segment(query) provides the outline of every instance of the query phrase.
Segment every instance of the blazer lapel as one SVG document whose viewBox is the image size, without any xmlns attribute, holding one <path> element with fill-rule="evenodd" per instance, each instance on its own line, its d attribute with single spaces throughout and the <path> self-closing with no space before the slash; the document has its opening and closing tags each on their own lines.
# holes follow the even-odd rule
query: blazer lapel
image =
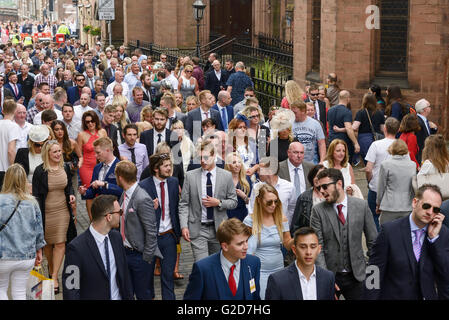
<svg viewBox="0 0 449 320">
<path fill-rule="evenodd" d="M 295 261 L 288 266 L 289 276 L 289 281 L 292 285 L 291 290 L 293 290 L 295 299 L 298 300 L 303 300 L 301 285 L 298 272 L 296 266 Z"/>
<path fill-rule="evenodd" d="M 196 177 L 195 177 L 198 190 L 198 194 L 200 203 L 200 206 L 202 203 L 202 168 L 198 169 L 198 173 L 197 173 Z"/>
<path fill-rule="evenodd" d="M 228 296 L 230 295 L 230 290 L 228 285 L 227 284 L 226 278 L 222 269 L 220 259 L 220 253 L 216 253 L 218 254 L 215 254 L 213 264 L 214 262 L 214 268 L 215 270 L 218 274 L 218 276 L 214 277 L 217 290 L 218 298 L 220 299 L 224 299 Z M 229 294 L 226 293 L 226 290 L 229 290 Z"/>
<path fill-rule="evenodd" d="M 416 274 L 416 258 L 413 251 L 411 233 L 411 228 L 408 216 L 403 220 L 403 225 L 401 229 L 401 235 L 402 239 L 406 252 L 407 255 L 409 259 L 411 268 L 414 275 Z"/>
<path fill-rule="evenodd" d="M 323 287 L 323 282 L 321 282 L 325 279 L 322 279 L 322 270 L 315 265 L 316 273 L 316 288 L 317 292 L 316 293 L 318 302 L 320 300 L 322 300 L 326 298 L 327 297 L 323 297 L 324 292 Z"/>
<path fill-rule="evenodd" d="M 102 271 L 105 277 L 108 278 L 103 261 L 100 254 L 97 244 L 94 238 L 89 229 L 88 228 L 87 240 L 89 249 L 96 262 Z"/>
<path fill-rule="evenodd" d="M 336 238 L 341 246 L 340 237 L 338 225 L 337 214 L 334 209 L 333 206 L 334 205 L 328 204 L 326 202 L 326 207 L 325 205 L 326 211 L 326 216 L 334 232 Z"/>
<path fill-rule="evenodd" d="M 217 198 L 217 195 L 220 190 L 220 185 L 221 177 L 222 179 L 221 173 L 218 167 L 216 167 L 216 176 L 215 183 L 214 198 Z"/>
</svg>

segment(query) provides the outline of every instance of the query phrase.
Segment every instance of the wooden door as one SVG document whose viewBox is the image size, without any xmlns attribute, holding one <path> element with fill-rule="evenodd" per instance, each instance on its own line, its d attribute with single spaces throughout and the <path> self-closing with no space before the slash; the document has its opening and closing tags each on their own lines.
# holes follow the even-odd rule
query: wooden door
<svg viewBox="0 0 449 320">
<path fill-rule="evenodd" d="M 213 40 L 225 34 L 228 38 L 237 37 L 251 38 L 252 20 L 252 0 L 210 0 L 210 40 Z"/>
</svg>

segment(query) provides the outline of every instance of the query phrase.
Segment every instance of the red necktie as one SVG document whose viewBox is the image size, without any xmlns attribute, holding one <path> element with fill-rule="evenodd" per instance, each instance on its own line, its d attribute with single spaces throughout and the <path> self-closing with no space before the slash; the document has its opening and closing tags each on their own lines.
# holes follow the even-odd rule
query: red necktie
<svg viewBox="0 0 449 320">
<path fill-rule="evenodd" d="M 161 203 L 162 217 L 162 221 L 166 220 L 165 219 L 165 195 L 164 182 L 162 182 L 160 183 L 161 193 Z"/>
<path fill-rule="evenodd" d="M 18 97 L 18 93 L 17 86 L 15 83 L 14 86 L 15 96 Z"/>
<path fill-rule="evenodd" d="M 236 294 L 237 289 L 236 285 L 235 280 L 233 276 L 234 268 L 235 270 L 235 265 L 232 265 L 230 269 L 230 272 L 228 282 L 230 289 L 234 297 Z"/>
<path fill-rule="evenodd" d="M 125 207 L 126 193 L 124 193 L 124 196 L 122 206 L 123 213 L 121 217 L 121 235 L 124 242 L 125 240 Z"/>
<path fill-rule="evenodd" d="M 339 220 L 342 224 L 343 226 L 345 223 L 345 219 L 344 215 L 342 211 L 343 204 L 339 204 L 338 206 L 337 204 L 338 214 L 338 218 Z"/>
<path fill-rule="evenodd" d="M 210 112 L 204 112 L 205 116 L 206 114 L 206 119 L 209 118 L 208 113 Z"/>
</svg>

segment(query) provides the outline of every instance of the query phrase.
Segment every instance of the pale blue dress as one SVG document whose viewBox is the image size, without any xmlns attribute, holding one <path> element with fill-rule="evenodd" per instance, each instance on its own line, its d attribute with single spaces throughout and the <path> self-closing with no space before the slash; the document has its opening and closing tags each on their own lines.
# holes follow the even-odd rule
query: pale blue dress
<svg viewBox="0 0 449 320">
<path fill-rule="evenodd" d="M 264 300 L 269 275 L 275 272 L 282 270 L 284 267 L 284 258 L 281 249 L 282 241 L 275 224 L 269 227 L 263 226 L 261 232 L 260 243 L 258 243 L 258 237 L 253 235 L 248 239 L 248 249 L 247 254 L 253 254 L 261 259 L 260 284 L 260 296 L 262 300 Z M 251 216 L 247 215 L 243 222 L 249 227 L 253 227 L 253 221 Z M 289 231 L 288 221 L 283 222 L 283 232 Z"/>
</svg>

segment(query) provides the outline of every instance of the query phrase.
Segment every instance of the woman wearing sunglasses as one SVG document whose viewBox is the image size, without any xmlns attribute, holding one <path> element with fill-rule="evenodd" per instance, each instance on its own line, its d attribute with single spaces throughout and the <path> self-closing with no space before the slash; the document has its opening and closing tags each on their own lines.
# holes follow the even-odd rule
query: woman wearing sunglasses
<svg viewBox="0 0 449 320">
<path fill-rule="evenodd" d="M 284 262 L 281 246 L 283 245 L 286 249 L 290 250 L 294 240 L 290 237 L 288 219 L 282 212 L 282 205 L 280 201 L 278 193 L 274 187 L 268 184 L 263 183 L 259 183 L 253 190 L 256 196 L 253 213 L 245 218 L 243 222 L 252 229 L 252 235 L 248 240 L 248 253 L 253 254 L 260 258 L 261 262 L 260 279 L 260 295 L 261 299 L 265 299 L 265 292 L 269 275 L 284 268 Z"/>
<path fill-rule="evenodd" d="M 377 197 L 376 201 L 377 205 L 376 211 L 380 216 L 379 221 L 381 225 L 387 222 L 395 220 L 410 214 L 412 210 L 412 202 L 414 195 L 412 184 L 412 180 L 416 173 L 416 164 L 410 160 L 407 144 L 402 139 L 397 139 L 387 150 L 392 157 L 382 162 L 379 171 Z"/>
<path fill-rule="evenodd" d="M 18 149 L 15 159 L 15 163 L 21 164 L 25 170 L 27 177 L 28 183 L 31 184 L 34 171 L 42 162 L 41 150 L 43 145 L 50 137 L 50 131 L 46 125 L 35 125 L 30 128 L 29 135 L 28 144 L 28 148 L 22 148 Z"/>
</svg>

